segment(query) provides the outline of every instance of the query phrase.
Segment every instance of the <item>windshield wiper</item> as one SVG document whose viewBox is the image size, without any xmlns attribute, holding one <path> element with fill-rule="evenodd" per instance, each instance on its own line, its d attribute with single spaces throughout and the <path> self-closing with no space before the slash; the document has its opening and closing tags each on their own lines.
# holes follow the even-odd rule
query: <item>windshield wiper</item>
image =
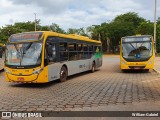
<svg viewBox="0 0 160 120">
<path fill-rule="evenodd" d="M 12 44 L 14 45 L 17 52 L 20 58 L 20 67 L 21 65 L 22 57 L 22 53 L 20 49 L 18 52 L 18 49 L 16 45 L 17 44 Z M 20 51 L 20 52 L 19 53 L 19 51 Z"/>
<path fill-rule="evenodd" d="M 32 42 L 28 44 L 24 50 L 23 48 L 23 53 L 24 55 L 26 51 L 30 48 L 33 43 L 34 42 Z"/>
<path fill-rule="evenodd" d="M 24 54 L 26 54 L 26 52 L 31 46 L 33 42 L 32 42 L 28 44 L 26 48 L 22 49 L 22 54 L 23 52 L 22 57 L 23 60 Z"/>
</svg>

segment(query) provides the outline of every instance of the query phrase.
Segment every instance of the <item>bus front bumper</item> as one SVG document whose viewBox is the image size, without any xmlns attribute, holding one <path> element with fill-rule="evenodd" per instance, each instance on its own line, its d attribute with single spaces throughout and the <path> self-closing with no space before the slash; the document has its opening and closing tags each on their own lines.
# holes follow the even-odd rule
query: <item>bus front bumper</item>
<svg viewBox="0 0 160 120">
<path fill-rule="evenodd" d="M 123 61 L 122 63 L 121 61 L 121 66 L 120 66 L 122 70 L 133 69 L 153 69 L 154 67 L 154 61 L 153 63 L 150 59 L 150 61 L 144 62 L 133 62 L 135 63 L 129 62 L 127 63 Z"/>
<path fill-rule="evenodd" d="M 46 81 L 44 78 L 43 80 L 44 76 L 42 78 L 41 74 L 36 74 L 25 76 L 20 76 L 9 74 L 5 72 L 6 80 L 6 81 L 10 82 L 25 83 L 43 83 L 48 82 L 47 78 Z"/>
</svg>

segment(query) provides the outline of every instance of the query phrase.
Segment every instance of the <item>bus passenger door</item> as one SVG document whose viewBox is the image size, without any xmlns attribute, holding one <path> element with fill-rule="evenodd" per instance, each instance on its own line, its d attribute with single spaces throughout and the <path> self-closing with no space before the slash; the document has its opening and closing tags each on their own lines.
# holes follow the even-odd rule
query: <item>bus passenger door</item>
<svg viewBox="0 0 160 120">
<path fill-rule="evenodd" d="M 46 48 L 46 57 L 48 61 L 47 60 L 48 64 L 48 77 L 49 81 L 51 81 L 57 79 L 58 79 L 59 75 L 59 71 L 58 66 L 59 66 L 57 62 L 57 44 L 56 43 L 48 42 L 47 41 Z"/>
</svg>

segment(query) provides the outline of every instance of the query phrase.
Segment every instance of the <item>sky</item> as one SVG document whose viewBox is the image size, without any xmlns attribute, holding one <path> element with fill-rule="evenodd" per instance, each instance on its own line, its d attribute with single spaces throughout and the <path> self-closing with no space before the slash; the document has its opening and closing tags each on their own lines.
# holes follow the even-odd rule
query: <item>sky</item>
<svg viewBox="0 0 160 120">
<path fill-rule="evenodd" d="M 66 30 L 69 28 L 79 28 L 83 27 L 85 28 L 92 25 L 96 25 L 100 24 L 104 22 L 109 22 L 113 20 L 117 15 L 123 14 L 129 12 L 134 12 L 138 13 L 138 15 L 148 20 L 154 21 L 154 0 L 1 0 L 0 3 L 0 27 L 10 24 L 14 24 L 16 22 L 21 22 L 34 21 L 35 17 L 35 12 L 36 14 L 36 18 L 41 20 L 41 25 L 50 25 L 54 23 L 58 24 L 62 29 Z M 157 1 L 157 18 L 160 17 L 160 1 L 158 0 Z"/>
</svg>

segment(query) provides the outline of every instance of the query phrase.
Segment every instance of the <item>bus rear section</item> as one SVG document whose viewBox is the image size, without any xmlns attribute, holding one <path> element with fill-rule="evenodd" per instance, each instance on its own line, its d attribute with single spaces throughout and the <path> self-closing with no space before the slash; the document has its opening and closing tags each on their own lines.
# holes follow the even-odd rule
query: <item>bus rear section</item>
<svg viewBox="0 0 160 120">
<path fill-rule="evenodd" d="M 154 49 L 154 44 L 152 36 L 148 35 L 143 35 L 141 36 L 133 36 L 123 37 L 121 41 L 120 52 L 120 67 L 122 71 L 129 70 L 129 69 L 138 70 L 144 70 L 149 71 L 149 69 L 153 69 L 154 67 L 154 60 L 155 56 Z"/>
</svg>

